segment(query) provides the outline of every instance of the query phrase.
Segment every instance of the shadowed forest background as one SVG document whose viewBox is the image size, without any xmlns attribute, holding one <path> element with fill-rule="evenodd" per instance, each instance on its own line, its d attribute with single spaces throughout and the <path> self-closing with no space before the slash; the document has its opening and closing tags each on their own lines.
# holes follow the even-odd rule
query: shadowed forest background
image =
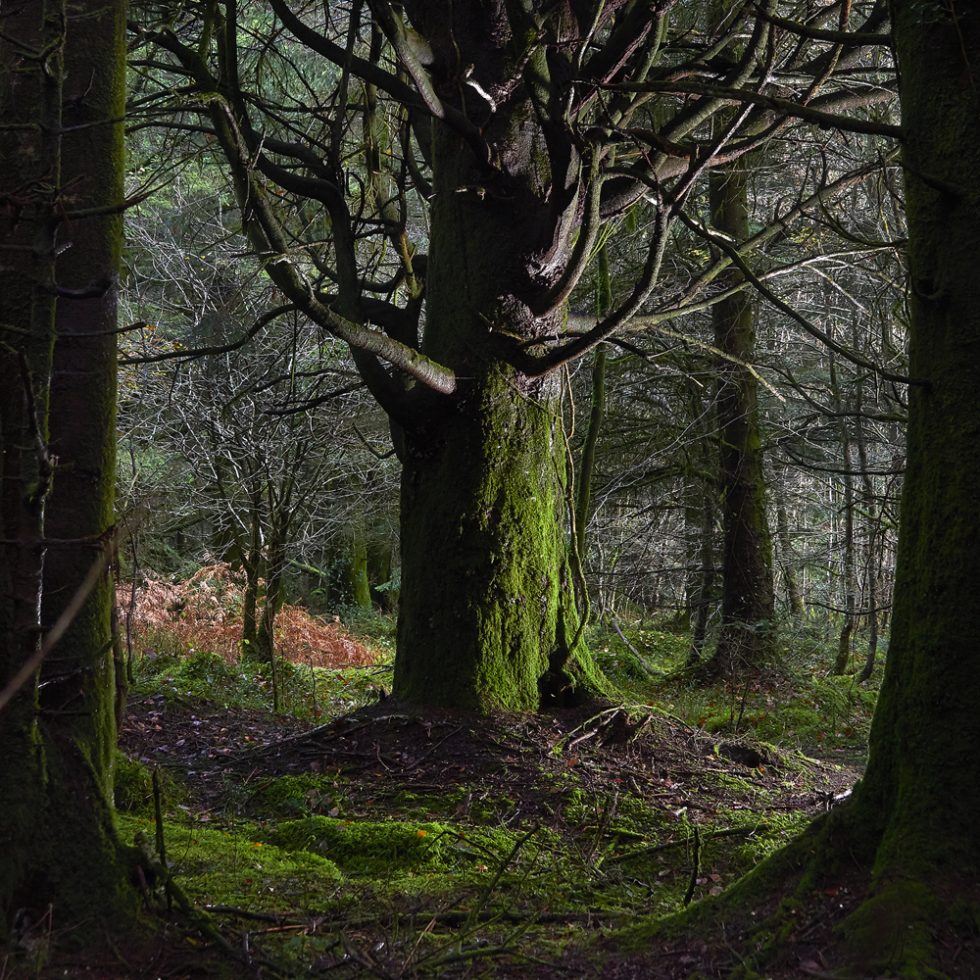
<svg viewBox="0 0 980 980">
<path fill-rule="evenodd" d="M 40 0 L 0 11 L 0 745 L 0 976 L 974 976 L 980 962 L 977 821 L 980 550 L 975 274 L 980 252 L 980 14 L 963 0 L 868 2 L 384 2 Z"/>
</svg>

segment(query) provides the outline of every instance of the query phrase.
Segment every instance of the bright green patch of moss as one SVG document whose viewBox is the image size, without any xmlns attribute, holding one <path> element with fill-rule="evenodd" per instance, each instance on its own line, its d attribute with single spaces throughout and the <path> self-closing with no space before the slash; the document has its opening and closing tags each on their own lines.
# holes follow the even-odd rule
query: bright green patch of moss
<svg viewBox="0 0 980 980">
<path fill-rule="evenodd" d="M 393 874 L 428 871 L 433 872 L 484 865 L 503 851 L 514 839 L 512 835 L 500 830 L 459 831 L 446 824 L 356 821 L 320 816 L 280 823 L 269 835 L 270 841 L 287 850 L 303 850 L 328 857 L 347 874 L 385 878 Z"/>
<path fill-rule="evenodd" d="M 190 827 L 168 822 L 164 824 L 168 864 L 178 884 L 192 901 L 205 905 L 229 905 L 264 910 L 323 904 L 331 885 L 342 879 L 338 866 L 324 856 L 304 851 L 283 850 L 268 842 L 264 835 L 253 828 L 250 834 L 219 830 L 198 825 Z M 151 819 L 120 814 L 119 823 L 122 838 L 132 840 L 140 833 L 150 840 L 155 839 L 155 829 Z"/>
</svg>

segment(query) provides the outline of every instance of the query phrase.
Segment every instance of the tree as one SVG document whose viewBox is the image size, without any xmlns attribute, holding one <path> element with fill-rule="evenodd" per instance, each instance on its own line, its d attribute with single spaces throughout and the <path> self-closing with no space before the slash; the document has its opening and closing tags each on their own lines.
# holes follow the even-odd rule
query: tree
<svg viewBox="0 0 980 980">
<path fill-rule="evenodd" d="M 872 729 L 867 773 L 840 822 L 858 853 L 872 868 L 873 895 L 847 923 L 847 932 L 855 953 L 867 967 L 910 974 L 931 965 L 930 929 L 947 918 L 953 898 L 976 904 L 980 863 L 975 826 L 980 807 L 977 752 L 980 724 L 975 706 L 980 684 L 975 645 L 980 623 L 980 550 L 975 512 L 975 488 L 980 480 L 978 391 L 980 364 L 971 352 L 980 338 L 980 315 L 972 279 L 980 257 L 980 189 L 975 178 L 980 166 L 980 19 L 971 5 L 960 0 L 946 4 L 895 0 L 892 6 L 902 108 L 911 320 L 909 421 L 906 474 L 902 502 L 891 638 L 884 680 Z"/>
<path fill-rule="evenodd" d="M 752 298 L 743 291 L 720 301 L 712 307 L 715 345 L 727 357 L 720 362 L 717 401 L 721 493 L 724 535 L 722 574 L 722 622 L 713 670 L 736 676 L 742 667 L 758 665 L 771 650 L 774 603 L 771 541 L 768 521 L 758 403 L 758 382 L 750 366 L 754 356 L 755 326 Z M 712 225 L 739 242 L 749 237 L 749 206 L 746 164 L 743 160 L 710 175 Z M 725 278 L 738 283 L 738 270 L 731 270 Z"/>
<path fill-rule="evenodd" d="M 891 636 L 882 687 L 872 726 L 867 771 L 851 797 L 722 902 L 729 910 L 757 889 L 785 891 L 787 876 L 798 880 L 793 914 L 820 906 L 813 898 L 842 883 L 862 899 L 835 928 L 836 949 L 822 951 L 830 969 L 858 976 L 919 976 L 975 973 L 975 947 L 955 963 L 942 957 L 950 931 L 975 939 L 980 859 L 977 834 L 980 721 L 975 705 L 980 689 L 976 639 L 980 625 L 980 550 L 974 493 L 980 479 L 978 388 L 980 363 L 971 353 L 980 338 L 980 314 L 972 278 L 980 258 L 980 189 L 975 178 L 980 166 L 980 19 L 972 5 L 960 0 L 946 4 L 896 0 L 892 4 L 894 41 L 900 79 L 907 218 L 910 331 L 907 460 L 902 500 Z"/>
<path fill-rule="evenodd" d="M 158 106 L 173 108 L 176 90 L 197 89 L 197 101 L 180 103 L 184 126 L 210 133 L 228 160 L 246 229 L 272 280 L 309 318 L 350 345 L 362 376 L 391 418 L 403 466 L 401 523 L 402 577 L 394 694 L 415 703 L 482 710 L 527 709 L 597 693 L 604 687 L 585 650 L 568 530 L 571 491 L 561 401 L 564 368 L 647 311 L 674 227 L 702 177 L 780 135 L 798 118 L 887 135 L 889 127 L 832 111 L 882 97 L 835 91 L 829 84 L 836 66 L 850 64 L 864 37 L 842 51 L 811 53 L 804 35 L 778 24 L 771 9 L 741 8 L 715 32 L 703 32 L 683 4 L 360 2 L 333 8 L 272 0 L 276 21 L 255 13 L 240 21 L 237 3 L 197 5 L 143 35 L 171 56 L 182 84 L 165 84 Z M 636 206 L 648 209 L 642 268 L 606 316 L 579 326 L 567 316 L 567 302 L 590 265 L 602 225 Z M 777 75 L 801 98 L 797 103 L 763 91 Z M 711 137 L 706 122 L 733 104 L 730 121 Z M 872 43 L 885 10 L 874 6 L 864 26 Z"/>
<path fill-rule="evenodd" d="M 126 855 L 112 821 L 112 761 L 115 748 L 114 676 L 110 630 L 115 374 L 115 303 L 121 230 L 125 3 L 71 4 L 48 0 L 5 13 L 0 41 L 0 97 L 6 129 L 0 157 L 0 193 L 3 249 L 0 272 L 0 339 L 4 378 L 0 425 L 3 454 L 3 489 L 0 516 L 3 555 L 0 585 L 0 739 L 5 749 L 0 775 L 0 838 L 5 856 L 0 865 L 0 930 L 31 927 L 51 904 L 57 925 L 94 917 L 123 927 L 136 911 Z"/>
<path fill-rule="evenodd" d="M 398 496 L 390 476 L 395 466 L 374 444 L 387 449 L 386 420 L 357 377 L 345 346 L 325 336 L 289 305 L 282 304 L 258 264 L 241 260 L 248 243 L 227 227 L 238 216 L 216 198 L 208 182 L 222 182 L 214 167 L 187 172 L 148 205 L 137 205 L 128 214 L 126 259 L 131 281 L 124 295 L 128 319 L 142 328 L 126 332 L 120 415 L 123 448 L 130 450 L 128 504 L 147 515 L 142 522 L 148 562 L 158 575 L 217 558 L 242 567 L 245 583 L 242 608 L 243 653 L 257 659 L 271 659 L 276 615 L 288 589 L 287 574 L 301 566 L 321 587 L 338 548 L 363 560 L 344 564 L 359 571 L 352 583 L 363 588 L 354 597 L 370 606 L 366 548 L 393 536 L 386 524 Z M 175 525 L 183 529 L 179 555 L 153 544 L 168 540 Z M 338 593 L 347 591 L 346 576 L 334 569 Z M 152 144 L 139 146 L 141 160 L 152 161 Z"/>
</svg>

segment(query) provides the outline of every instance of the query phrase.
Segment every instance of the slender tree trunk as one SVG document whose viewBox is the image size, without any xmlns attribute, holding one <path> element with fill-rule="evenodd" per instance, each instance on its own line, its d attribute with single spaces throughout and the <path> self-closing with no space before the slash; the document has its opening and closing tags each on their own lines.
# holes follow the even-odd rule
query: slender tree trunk
<svg viewBox="0 0 980 980">
<path fill-rule="evenodd" d="M 286 549 L 291 519 L 288 510 L 277 512 L 270 489 L 269 507 L 271 522 L 267 543 L 266 566 L 266 593 L 256 637 L 256 659 L 273 665 L 276 653 L 275 634 L 275 623 L 284 599 L 284 580 L 287 563 Z"/>
<path fill-rule="evenodd" d="M 351 539 L 348 549 L 348 558 L 347 577 L 352 603 L 356 608 L 364 610 L 371 610 L 371 592 L 368 571 L 368 551 L 366 543 L 362 535 L 358 531 Z"/>
<path fill-rule="evenodd" d="M 270 553 L 266 584 L 266 593 L 258 625 L 254 647 L 256 660 L 267 663 L 272 663 L 276 652 L 275 635 L 276 618 L 282 605 L 284 562 L 277 556 Z"/>
<path fill-rule="evenodd" d="M 829 354 L 829 374 L 833 408 L 838 415 L 842 457 L 842 505 L 844 524 L 843 538 L 840 548 L 835 549 L 841 559 L 844 602 L 844 620 L 838 640 L 838 649 L 833 669 L 834 675 L 839 676 L 846 674 L 851 654 L 851 640 L 855 625 L 857 593 L 857 560 L 854 521 L 855 497 L 854 486 L 851 431 L 846 412 L 850 409 L 850 401 L 843 396 L 838 379 L 834 354 Z"/>
<path fill-rule="evenodd" d="M 592 491 L 597 447 L 605 413 L 606 391 L 606 350 L 601 345 L 596 351 L 593 364 L 589 423 L 580 463 L 575 516 L 576 549 L 579 562 L 585 566 L 587 544 L 586 531 L 591 512 Z M 605 316 L 611 306 L 611 288 L 607 249 L 604 244 L 598 254 L 598 276 L 596 292 L 597 317 Z"/>
<path fill-rule="evenodd" d="M 701 387 L 691 383 L 688 387 L 689 410 L 695 430 L 690 456 L 687 461 L 685 499 L 685 521 L 687 525 L 687 574 L 686 593 L 687 615 L 692 631 L 689 665 L 702 659 L 708 635 L 708 626 L 712 608 L 717 604 L 716 587 L 717 570 L 716 566 L 717 536 L 716 532 L 718 459 L 713 438 L 714 405 L 705 405 Z"/>
<path fill-rule="evenodd" d="M 779 487 L 777 491 L 776 509 L 777 525 L 777 539 L 779 544 L 780 562 L 789 610 L 793 618 L 802 618 L 806 613 L 806 606 L 800 586 L 794 562 L 794 556 L 783 489 Z"/>
<path fill-rule="evenodd" d="M 864 663 L 857 679 L 860 684 L 870 679 L 874 670 L 879 636 L 878 623 L 878 579 L 880 564 L 880 551 L 879 542 L 883 533 L 880 514 L 876 514 L 878 507 L 873 480 L 869 471 L 867 445 L 864 422 L 862 389 L 859 385 L 857 392 L 855 424 L 855 442 L 863 481 L 863 502 L 866 513 L 868 543 L 865 567 L 865 589 L 868 624 L 868 644 Z"/>
<path fill-rule="evenodd" d="M 40 914 L 51 903 L 56 928 L 74 920 L 95 917 L 118 927 L 131 923 L 135 910 L 126 853 L 118 841 L 112 819 L 112 763 L 116 740 L 111 622 L 115 392 L 115 321 L 121 214 L 111 212 L 123 199 L 124 3 L 108 0 L 88 10 L 52 2 L 25 5 L 18 14 L 4 16 L 0 89 L 6 122 L 12 106 L 36 124 L 41 143 L 62 132 L 60 146 L 42 146 L 29 165 L 44 168 L 43 184 L 58 193 L 57 334 L 50 381 L 49 444 L 57 465 L 44 516 L 44 536 L 52 542 L 45 556 L 40 625 L 47 631 L 64 615 L 74 595 L 85 600 L 65 619 L 69 626 L 43 663 L 40 686 L 29 682 L 11 707 L 0 713 L 0 733 L 6 760 L 0 771 L 0 838 L 6 858 L 0 862 L 1 928 L 18 907 Z M 30 283 L 47 291 L 47 301 L 35 295 L 33 337 L 47 345 L 50 298 L 57 294 L 45 280 L 54 251 L 47 252 L 48 223 L 37 201 L 22 218 L 36 233 L 34 268 L 24 270 Z M 45 33 L 65 31 L 64 93 L 51 90 L 61 80 L 60 45 L 48 45 L 36 71 L 22 53 L 41 49 Z M 36 415 L 44 438 L 47 374 L 40 356 L 31 364 Z M 14 184 L 28 147 L 22 145 L 1 158 L 0 180 Z M 14 490 L 30 500 L 44 493 L 36 478 Z M 22 26 L 28 26 L 23 49 L 7 41 Z M 52 125 L 62 94 L 65 106 L 60 126 Z M 41 33 L 31 33 L 29 21 L 43 16 Z M 3 675 L 8 679 L 14 662 L 4 656 Z M 17 455 L 37 444 L 18 442 Z M 4 422 L 4 450 L 12 447 Z M 8 323 L 6 290 L 3 321 Z"/>
<path fill-rule="evenodd" d="M 717 397 L 724 538 L 722 569 L 722 624 L 715 664 L 722 672 L 737 672 L 739 665 L 755 664 L 767 657 L 771 649 L 774 602 L 771 540 L 766 511 L 765 484 L 758 412 L 758 384 L 753 374 L 741 365 L 754 357 L 755 323 L 749 295 L 743 291 L 711 307 L 716 346 L 734 360 L 720 360 Z M 712 224 L 740 242 L 748 237 L 748 206 L 746 166 L 741 162 L 712 175 L 710 186 Z M 738 272 L 725 276 L 725 287 L 738 282 Z"/>
<path fill-rule="evenodd" d="M 368 576 L 371 587 L 371 598 L 383 612 L 392 612 L 397 606 L 397 589 L 390 588 L 393 572 L 393 550 L 390 540 L 373 536 L 367 543 Z M 377 587 L 386 586 L 382 590 Z"/>
<path fill-rule="evenodd" d="M 249 540 L 247 546 L 240 541 L 241 560 L 245 578 L 242 609 L 242 656 L 246 659 L 261 659 L 256 647 L 258 627 L 258 601 L 262 564 L 261 503 L 257 494 L 253 494 L 249 514 Z"/>
<path fill-rule="evenodd" d="M 711 494 L 702 485 L 698 562 L 700 569 L 700 578 L 696 594 L 692 598 L 694 617 L 689 662 L 694 663 L 701 660 L 707 638 L 709 620 L 715 586 L 715 509 Z"/>
</svg>

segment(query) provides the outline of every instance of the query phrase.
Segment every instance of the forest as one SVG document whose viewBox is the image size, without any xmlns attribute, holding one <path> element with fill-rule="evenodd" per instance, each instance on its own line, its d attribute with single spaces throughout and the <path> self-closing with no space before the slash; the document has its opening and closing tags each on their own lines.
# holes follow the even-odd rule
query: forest
<svg viewBox="0 0 980 980">
<path fill-rule="evenodd" d="M 980 400 L 980 7 L 965 0 L 26 0 L 0 5 L 0 976 L 53 977 L 972 978 L 980 973 Z"/>
</svg>

